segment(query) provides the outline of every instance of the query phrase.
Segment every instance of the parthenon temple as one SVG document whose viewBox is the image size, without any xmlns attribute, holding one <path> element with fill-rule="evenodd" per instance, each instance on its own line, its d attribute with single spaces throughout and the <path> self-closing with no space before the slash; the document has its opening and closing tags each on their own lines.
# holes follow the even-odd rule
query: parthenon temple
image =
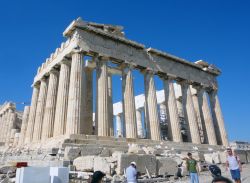
<svg viewBox="0 0 250 183">
<path fill-rule="evenodd" d="M 25 107 L 22 119 L 22 126 L 15 125 L 15 105 L 5 105 L 0 108 L 1 142 L 7 146 L 14 146 L 44 142 L 59 136 L 68 136 L 74 134 L 94 135 L 100 137 L 111 137 L 131 139 L 149 139 L 155 141 L 167 140 L 179 143 L 186 142 L 197 144 L 221 145 L 228 146 L 228 140 L 218 94 L 217 76 L 221 74 L 220 70 L 213 65 L 201 60 L 194 62 L 190 62 L 162 51 L 152 48 L 147 48 L 142 44 L 127 39 L 124 34 L 123 27 L 119 26 L 88 22 L 78 18 L 71 23 L 63 33 L 66 40 L 45 61 L 38 69 L 32 85 L 33 91 L 30 106 Z M 113 104 L 112 97 L 117 88 L 112 88 L 112 75 L 117 75 L 121 77 L 121 101 Z M 134 80 L 134 70 L 144 77 L 144 93 L 138 96 L 134 95 L 137 84 Z M 164 88 L 158 92 L 156 89 L 155 76 L 159 77 Z M 13 140 L 16 133 L 19 140 Z"/>
</svg>

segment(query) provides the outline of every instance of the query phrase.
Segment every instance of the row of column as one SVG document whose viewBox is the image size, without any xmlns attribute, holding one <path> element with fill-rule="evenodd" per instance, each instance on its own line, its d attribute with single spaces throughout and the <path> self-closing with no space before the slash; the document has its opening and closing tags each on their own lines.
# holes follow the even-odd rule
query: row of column
<svg viewBox="0 0 250 183">
<path fill-rule="evenodd" d="M 49 77 L 44 77 L 39 84 L 34 84 L 31 104 L 24 141 L 27 143 L 32 142 L 38 142 L 54 136 L 66 134 L 92 134 L 92 107 L 93 103 L 92 78 L 92 71 L 85 68 L 84 65 L 83 53 L 75 51 L 72 55 L 72 61 L 63 60 L 60 64 L 60 72 L 54 69 L 49 72 Z M 113 127 L 112 97 L 111 78 L 108 72 L 108 58 L 100 57 L 94 61 L 96 61 L 97 84 L 96 89 L 96 134 L 100 136 L 112 136 L 114 132 Z M 209 115 L 210 109 L 205 94 L 205 90 L 200 90 L 197 94 L 200 112 L 207 134 L 208 143 L 213 145 L 217 144 L 216 139 L 220 138 L 223 144 L 227 144 L 227 139 L 223 119 L 216 93 L 211 99 L 213 118 Z M 137 138 L 139 134 L 137 128 L 141 128 L 136 121 L 138 117 L 135 106 L 133 81 L 132 72 L 133 66 L 126 64 L 122 64 L 122 77 L 123 103 L 126 138 Z M 147 134 L 147 138 L 154 140 L 161 140 L 161 137 L 154 79 L 154 73 L 151 71 L 144 72 L 145 94 L 145 109 Z M 173 83 L 173 78 L 163 77 L 164 88 L 166 101 L 167 113 L 169 117 L 169 139 L 178 142 L 182 142 L 181 130 L 179 122 L 178 111 L 175 97 Z M 189 125 L 189 140 L 194 143 L 201 144 L 199 133 L 197 119 L 193 101 L 190 89 L 190 84 L 185 81 L 181 83 L 182 89 L 183 105 L 186 119 Z M 218 136 L 213 126 L 214 119 L 216 119 L 215 123 L 218 124 Z"/>
<path fill-rule="evenodd" d="M 0 142 L 1 142 L 7 146 L 10 144 L 11 135 L 11 131 L 14 127 L 15 122 L 17 117 L 17 115 L 14 108 L 9 108 L 1 114 L 0 115 Z"/>
<path fill-rule="evenodd" d="M 182 102 L 184 114 L 185 119 L 188 125 L 188 141 L 193 143 L 200 144 L 201 140 L 200 129 L 198 121 L 200 121 L 202 130 L 204 135 L 204 139 L 203 143 L 207 143 L 211 145 L 215 145 L 219 144 L 227 146 L 228 144 L 227 136 L 221 111 L 218 98 L 216 91 L 211 91 L 208 93 L 203 87 L 199 86 L 195 86 L 197 93 L 192 98 L 191 89 L 191 84 L 187 81 L 181 81 L 182 98 Z M 164 86 L 165 100 L 165 104 L 164 104 L 168 118 L 168 139 L 177 142 L 181 142 L 183 141 L 182 137 L 178 111 L 174 88 L 173 84 L 174 82 L 174 78 L 168 77 L 162 77 Z M 160 137 L 158 117 L 157 108 L 157 103 L 153 79 L 153 75 L 149 72 L 145 77 L 145 107 L 146 115 L 145 120 L 146 124 L 147 138 L 150 138 L 157 141 Z M 137 122 L 137 128 L 141 128 L 137 130 L 138 137 L 142 137 L 143 131 L 141 125 L 141 113 L 137 108 L 136 112 Z M 121 118 L 122 114 L 118 114 L 116 117 L 117 127 L 117 136 L 123 136 L 122 125 Z M 210 102 L 207 99 L 209 93 Z M 136 125 L 130 128 L 136 129 Z M 209 102 L 211 103 L 211 108 L 210 110 Z M 128 133 L 126 133 L 127 138 Z"/>
<path fill-rule="evenodd" d="M 54 68 L 49 72 L 49 76 L 41 79 L 40 83 L 34 85 L 30 110 L 27 126 L 27 130 L 25 134 L 25 143 L 44 141 L 48 138 L 66 134 L 68 135 L 73 134 L 92 134 L 92 71 L 84 67 L 83 53 L 76 51 L 72 54 L 72 61 L 62 60 L 60 64 L 60 72 Z"/>
</svg>

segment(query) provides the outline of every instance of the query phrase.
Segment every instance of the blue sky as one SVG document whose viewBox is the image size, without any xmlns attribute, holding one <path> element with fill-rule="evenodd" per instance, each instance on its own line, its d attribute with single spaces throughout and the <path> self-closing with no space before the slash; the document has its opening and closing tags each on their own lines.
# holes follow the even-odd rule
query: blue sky
<svg viewBox="0 0 250 183">
<path fill-rule="evenodd" d="M 202 59 L 214 64 L 222 70 L 222 75 L 218 78 L 219 82 L 219 92 L 220 100 L 230 140 L 246 140 L 250 141 L 250 106 L 250 76 L 249 72 L 250 68 L 249 58 L 250 48 L 250 3 L 246 0 L 237 1 L 197 0 L 184 1 L 162 0 L 149 1 L 145 0 L 124 0 L 119 2 L 114 0 L 101 1 L 87 0 L 72 1 L 56 0 L 30 1 L 26 0 L 20 1 L 16 0 L 10 1 L 5 0 L 0 2 L 0 33 L 1 37 L 0 48 L 0 103 L 9 100 L 17 102 L 18 109 L 22 109 L 21 101 L 30 102 L 31 94 L 32 90 L 30 86 L 38 67 L 60 44 L 64 39 L 62 33 L 71 21 L 80 16 L 85 20 L 101 23 L 124 25 L 126 36 L 131 39 L 144 44 L 148 47 L 153 47 L 186 59 L 190 61 L 194 61 Z M 141 92 L 141 87 L 134 92 L 137 94 Z M 157 79 L 157 88 L 160 88 L 161 84 Z M 119 99 L 115 97 L 120 95 L 115 92 L 114 101 Z M 114 78 L 114 83 L 118 83 L 116 78 Z"/>
</svg>

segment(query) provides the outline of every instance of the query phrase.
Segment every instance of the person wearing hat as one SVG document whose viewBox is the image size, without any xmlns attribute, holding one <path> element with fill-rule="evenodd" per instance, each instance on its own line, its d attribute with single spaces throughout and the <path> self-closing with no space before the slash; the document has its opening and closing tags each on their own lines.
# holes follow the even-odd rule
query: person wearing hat
<svg viewBox="0 0 250 183">
<path fill-rule="evenodd" d="M 105 175 L 103 172 L 99 171 L 95 171 L 92 178 L 91 183 L 101 183 L 103 178 Z"/>
<path fill-rule="evenodd" d="M 240 172 L 242 171 L 242 167 L 239 156 L 235 155 L 230 147 L 228 147 L 227 150 L 227 154 L 226 169 L 231 171 L 230 172 L 232 177 L 233 180 L 234 178 L 235 183 L 241 183 L 241 174 Z"/>
<path fill-rule="evenodd" d="M 129 167 L 127 167 L 126 172 L 127 183 L 137 183 L 137 173 L 136 166 L 136 162 L 131 162 Z"/>
<path fill-rule="evenodd" d="M 196 160 L 194 159 L 193 158 L 191 153 L 190 152 L 186 155 L 188 155 L 188 159 L 187 157 L 186 162 L 187 171 L 189 172 L 190 178 L 190 182 L 193 183 L 199 183 L 198 170 L 198 165 Z"/>
</svg>

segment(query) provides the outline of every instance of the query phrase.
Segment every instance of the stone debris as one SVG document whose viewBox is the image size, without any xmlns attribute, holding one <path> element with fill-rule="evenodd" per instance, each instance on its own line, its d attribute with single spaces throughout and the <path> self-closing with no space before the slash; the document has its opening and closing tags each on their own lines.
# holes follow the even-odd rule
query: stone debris
<svg viewBox="0 0 250 183">
<path fill-rule="evenodd" d="M 128 153 L 133 154 L 145 154 L 144 150 L 137 144 L 129 144 Z"/>
<path fill-rule="evenodd" d="M 158 175 L 175 175 L 178 169 L 177 166 L 177 162 L 174 160 L 170 158 L 162 157 L 157 157 L 157 171 Z"/>
<path fill-rule="evenodd" d="M 110 158 L 102 157 L 94 157 L 94 171 L 100 171 L 104 172 L 104 173 L 109 175 L 111 174 L 111 165 L 111 164 L 113 164 L 108 162 L 110 161 L 106 160 Z M 113 168 L 114 168 L 114 164 L 112 167 Z"/>
<path fill-rule="evenodd" d="M 64 155 L 65 159 L 69 160 L 73 160 L 81 155 L 81 149 L 78 147 L 67 147 L 66 146 Z"/>
<path fill-rule="evenodd" d="M 156 174 L 156 157 L 153 155 L 149 155 L 131 154 L 120 154 L 118 157 L 117 172 L 119 175 L 123 174 L 123 170 L 129 166 L 130 164 L 130 162 L 135 161 L 137 164 L 137 169 L 140 173 L 145 174 L 146 174 L 145 167 L 147 168 L 151 175 L 152 174 Z"/>
<path fill-rule="evenodd" d="M 84 157 L 80 157 L 76 158 L 73 162 L 74 167 L 75 166 L 77 171 L 94 171 L 94 160 L 95 156 L 82 156 Z"/>
<path fill-rule="evenodd" d="M 235 154 L 238 156 L 239 156 L 241 162 L 244 163 L 248 163 L 248 159 L 247 156 L 249 152 L 247 154 L 247 151 L 241 150 L 235 150 Z"/>
</svg>

